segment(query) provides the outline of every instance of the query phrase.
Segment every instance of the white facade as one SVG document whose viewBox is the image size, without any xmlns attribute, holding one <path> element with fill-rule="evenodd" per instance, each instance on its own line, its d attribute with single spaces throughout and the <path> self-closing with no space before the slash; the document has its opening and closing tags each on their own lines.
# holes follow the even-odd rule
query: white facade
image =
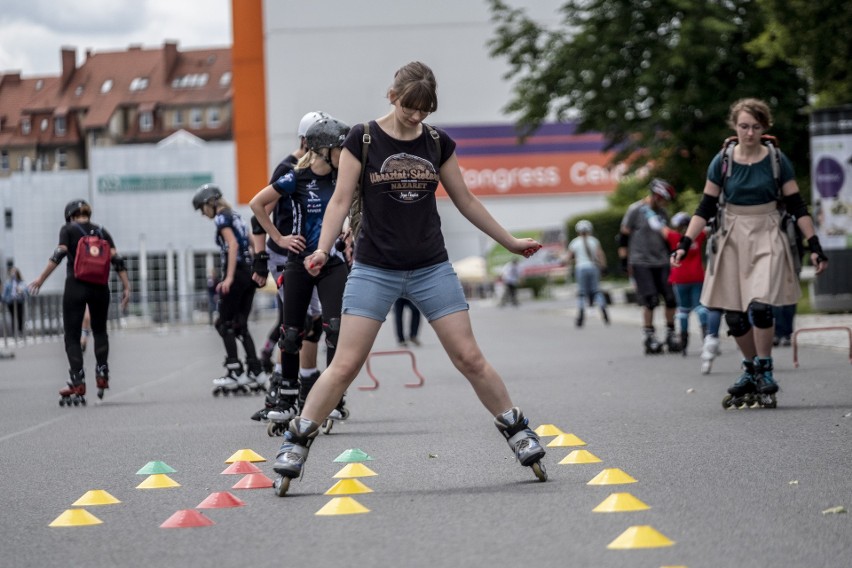
<svg viewBox="0 0 852 568">
<path fill-rule="evenodd" d="M 269 164 L 275 164 L 297 146 L 296 126 L 304 113 L 320 109 L 351 125 L 380 117 L 390 109 L 386 94 L 397 68 L 416 59 L 432 67 L 438 82 L 439 110 L 428 118 L 436 126 L 506 124 L 514 121 L 502 111 L 511 97 L 511 83 L 503 78 L 509 67 L 503 59 L 490 58 L 487 42 L 495 35 L 487 4 L 479 0 L 436 0 L 429 2 L 401 0 L 299 2 L 276 0 L 264 0 L 264 23 L 269 151 Z M 571 215 L 605 208 L 605 196 L 598 193 L 521 198 L 482 198 L 483 203 L 501 224 L 511 231 L 561 227 Z M 451 261 L 487 252 L 490 240 L 464 220 L 448 199 L 438 200 Z M 560 0 L 517 0 L 510 4 L 526 7 L 529 15 L 542 22 L 559 22 Z"/>
</svg>

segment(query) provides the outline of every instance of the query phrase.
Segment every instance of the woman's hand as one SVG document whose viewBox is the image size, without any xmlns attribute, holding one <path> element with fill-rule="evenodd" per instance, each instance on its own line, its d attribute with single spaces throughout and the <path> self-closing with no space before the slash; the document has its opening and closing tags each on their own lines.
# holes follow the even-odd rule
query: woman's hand
<svg viewBox="0 0 852 568">
<path fill-rule="evenodd" d="M 829 263 L 827 258 L 819 253 L 813 251 L 810 256 L 811 263 L 815 268 L 815 275 L 819 275 L 824 272 L 827 268 Z"/>
<path fill-rule="evenodd" d="M 676 268 L 681 266 L 681 262 L 685 256 L 687 252 L 682 249 L 676 249 L 670 256 L 670 262 L 671 266 Z"/>
<path fill-rule="evenodd" d="M 299 254 L 305 249 L 306 245 L 305 238 L 301 235 L 290 235 L 282 236 L 275 241 L 281 247 L 289 251 Z"/>
<path fill-rule="evenodd" d="M 40 278 L 36 278 L 32 283 L 31 282 L 27 288 L 31 296 L 37 296 L 39 292 L 41 285 L 42 287 L 43 282 Z"/>
<path fill-rule="evenodd" d="M 228 277 L 217 285 L 216 289 L 219 294 L 223 296 L 228 294 L 231 287 L 233 283 L 233 277 Z"/>
<path fill-rule="evenodd" d="M 328 253 L 322 250 L 318 249 L 309 256 L 305 258 L 304 263 L 305 268 L 311 276 L 317 276 L 328 260 Z"/>
<path fill-rule="evenodd" d="M 528 258 L 540 249 L 542 248 L 542 245 L 532 238 L 523 238 L 521 239 L 515 238 L 513 243 L 509 250 L 511 252 Z"/>
</svg>

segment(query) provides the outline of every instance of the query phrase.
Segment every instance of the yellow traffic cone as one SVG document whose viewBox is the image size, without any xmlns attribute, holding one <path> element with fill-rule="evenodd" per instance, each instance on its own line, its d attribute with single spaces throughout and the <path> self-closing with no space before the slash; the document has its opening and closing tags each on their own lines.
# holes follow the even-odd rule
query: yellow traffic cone
<svg viewBox="0 0 852 568">
<path fill-rule="evenodd" d="M 335 515 L 356 514 L 369 512 L 371 511 L 359 503 L 354 498 L 348 497 L 336 497 L 330 501 L 315 514 L 328 516 Z"/>
<path fill-rule="evenodd" d="M 591 485 L 604 485 L 619 484 L 634 483 L 638 481 L 618 468 L 609 468 L 601 471 L 601 472 L 586 484 Z"/>
<path fill-rule="evenodd" d="M 49 527 L 63 527 L 80 526 L 102 524 L 102 521 L 84 509 L 68 509 L 62 514 L 49 524 Z"/>
<path fill-rule="evenodd" d="M 99 505 L 116 504 L 121 502 L 109 493 L 103 490 L 90 490 L 73 503 L 72 506 L 84 506 Z"/>
<path fill-rule="evenodd" d="M 647 524 L 642 526 L 633 526 L 629 528 L 607 546 L 608 549 L 624 549 L 647 548 L 667 547 L 675 544 L 675 542 L 669 539 L 652 527 Z"/>
<path fill-rule="evenodd" d="M 628 493 L 613 493 L 606 499 L 593 509 L 593 512 L 619 512 L 634 511 L 650 509 L 650 506 Z"/>
<path fill-rule="evenodd" d="M 559 464 L 576 464 L 597 463 L 602 461 L 602 460 L 587 450 L 574 450 L 559 462 Z"/>
</svg>

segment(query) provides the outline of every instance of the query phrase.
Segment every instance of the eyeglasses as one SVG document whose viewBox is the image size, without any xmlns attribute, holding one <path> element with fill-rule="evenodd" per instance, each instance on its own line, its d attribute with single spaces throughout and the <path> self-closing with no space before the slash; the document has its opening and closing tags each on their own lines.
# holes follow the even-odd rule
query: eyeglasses
<svg viewBox="0 0 852 568">
<path fill-rule="evenodd" d="M 746 132 L 751 131 L 758 133 L 763 130 L 763 126 L 759 124 L 747 125 L 749 124 L 738 124 L 737 127 L 738 129 Z"/>
<path fill-rule="evenodd" d="M 413 109 L 405 107 L 400 104 L 400 108 L 403 114 L 408 118 L 418 113 L 425 119 L 427 117 L 431 114 L 431 111 L 426 111 L 418 109 Z"/>
</svg>

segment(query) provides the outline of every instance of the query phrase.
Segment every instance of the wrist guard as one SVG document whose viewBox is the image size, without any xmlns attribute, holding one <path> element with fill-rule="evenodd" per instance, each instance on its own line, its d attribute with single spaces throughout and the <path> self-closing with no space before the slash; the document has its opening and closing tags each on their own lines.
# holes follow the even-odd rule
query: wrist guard
<svg viewBox="0 0 852 568">
<path fill-rule="evenodd" d="M 820 243 L 818 236 L 814 235 L 808 239 L 808 245 L 811 253 L 816 253 L 818 257 L 818 262 L 824 262 L 828 260 L 827 256 L 825 255 Z"/>
<path fill-rule="evenodd" d="M 630 236 L 622 232 L 621 232 L 616 236 L 616 240 L 619 248 L 627 248 L 629 244 L 629 240 Z"/>
<path fill-rule="evenodd" d="M 267 277 L 269 273 L 268 265 L 269 255 L 266 251 L 255 253 L 253 260 L 253 264 L 252 268 L 253 272 L 257 274 L 262 277 Z"/>
<path fill-rule="evenodd" d="M 693 243 L 693 239 L 692 239 L 685 235 L 683 235 L 678 245 L 676 250 L 681 250 L 688 253 Z"/>
</svg>

